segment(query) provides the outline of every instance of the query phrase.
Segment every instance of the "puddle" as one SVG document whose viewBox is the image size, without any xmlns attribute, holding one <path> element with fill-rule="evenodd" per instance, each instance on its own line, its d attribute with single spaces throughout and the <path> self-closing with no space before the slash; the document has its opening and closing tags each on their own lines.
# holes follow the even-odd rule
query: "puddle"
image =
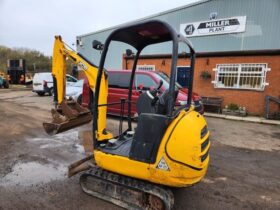
<svg viewBox="0 0 280 210">
<path fill-rule="evenodd" d="M 272 199 L 272 198 L 268 196 L 263 195 L 261 196 L 260 197 L 260 198 L 267 201 L 271 201 Z"/>
<path fill-rule="evenodd" d="M 212 184 L 216 182 L 217 181 L 227 181 L 227 177 L 219 177 L 215 178 L 213 179 L 215 180 L 207 178 L 203 178 L 202 181 L 203 182 L 207 184 Z"/>
<path fill-rule="evenodd" d="M 74 145 L 74 146 L 79 153 L 84 154 L 85 152 L 83 145 L 77 144 Z"/>
<path fill-rule="evenodd" d="M 40 146 L 41 149 L 50 148 L 54 148 L 62 145 L 59 144 L 44 144 Z"/>
<path fill-rule="evenodd" d="M 222 181 L 227 181 L 227 177 L 219 177 L 215 178 L 215 180 Z"/>
<path fill-rule="evenodd" d="M 214 181 L 207 178 L 203 178 L 202 181 L 203 182 L 207 184 L 213 184 L 214 182 Z"/>
<path fill-rule="evenodd" d="M 73 131 L 65 133 L 64 133 L 51 136 L 38 137 L 26 139 L 28 142 L 32 142 L 33 143 L 38 144 L 39 148 L 42 149 L 49 149 L 53 148 L 69 146 L 69 148 L 75 148 L 77 152 L 83 154 L 85 153 L 84 148 L 82 144 L 83 140 L 83 133 L 86 131 Z"/>
<path fill-rule="evenodd" d="M 25 139 L 29 142 L 30 142 L 38 144 L 41 149 L 52 148 L 61 147 L 70 146 L 74 144 L 78 141 L 80 141 L 79 138 L 78 132 L 76 131 L 71 131 L 73 132 L 62 133 L 64 134 L 59 134 L 52 136 L 48 136 L 31 138 Z"/>
<path fill-rule="evenodd" d="M 10 185 L 31 186 L 37 184 L 42 184 L 50 182 L 50 181 L 62 179 L 66 178 L 66 167 L 61 165 L 56 167 L 56 166 L 49 164 L 41 164 L 37 162 L 30 162 L 26 163 L 19 163 L 15 165 L 14 166 L 11 173 L 8 174 L 0 180 L 0 186 L 12 186 Z"/>
<path fill-rule="evenodd" d="M 77 131 L 71 131 L 73 132 L 68 132 L 55 135 L 51 136 L 37 137 L 30 139 L 27 140 L 30 141 L 34 141 L 32 142 L 43 141 L 53 142 L 60 143 L 70 143 L 78 139 L 79 136 Z"/>
</svg>

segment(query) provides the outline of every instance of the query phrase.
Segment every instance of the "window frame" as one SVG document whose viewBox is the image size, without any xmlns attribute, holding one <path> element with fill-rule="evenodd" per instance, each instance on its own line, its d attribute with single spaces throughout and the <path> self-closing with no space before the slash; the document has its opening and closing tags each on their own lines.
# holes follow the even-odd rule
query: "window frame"
<svg viewBox="0 0 280 210">
<path fill-rule="evenodd" d="M 147 65 L 143 64 L 145 65 L 137 65 L 136 67 L 136 71 L 155 71 L 156 70 L 155 65 Z"/>
<path fill-rule="evenodd" d="M 221 89 L 228 89 L 247 90 L 264 91 L 265 87 L 266 86 L 270 84 L 266 82 L 266 78 L 267 72 L 271 70 L 272 69 L 268 68 L 268 64 L 266 63 L 225 63 L 223 64 L 217 64 L 213 71 L 215 71 L 215 80 L 211 82 L 214 84 L 214 88 Z M 219 83 L 219 79 L 224 72 L 225 76 L 227 73 L 231 79 L 236 77 L 233 77 L 232 74 L 237 74 L 237 81 L 236 82 L 234 86 L 225 86 L 224 83 Z M 240 79 L 245 77 L 241 75 L 247 74 L 247 78 L 245 75 L 246 81 L 248 77 L 249 79 L 256 78 L 260 79 L 260 85 L 256 87 L 251 86 L 251 87 L 243 85 L 244 86 L 240 85 Z M 258 68 L 262 68 L 262 71 L 242 71 L 242 68 L 254 68 L 254 67 Z M 227 67 L 230 68 L 237 68 L 237 71 L 228 71 L 226 72 L 220 69 Z M 255 77 L 253 74 L 260 74 L 260 76 Z"/>
<path fill-rule="evenodd" d="M 70 75 L 66 75 L 66 82 L 72 82 L 74 83 L 78 81 L 78 80 Z M 71 81 L 69 81 L 69 80 L 70 80 Z"/>
</svg>

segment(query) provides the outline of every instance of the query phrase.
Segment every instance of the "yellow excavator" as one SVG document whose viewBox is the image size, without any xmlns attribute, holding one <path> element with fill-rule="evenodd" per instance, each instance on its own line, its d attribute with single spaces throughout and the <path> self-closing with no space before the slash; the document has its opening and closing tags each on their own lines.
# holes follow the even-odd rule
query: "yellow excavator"
<svg viewBox="0 0 280 210">
<path fill-rule="evenodd" d="M 80 185 L 85 193 L 113 203 L 119 206 L 129 209 L 171 209 L 174 203 L 174 198 L 170 187 L 187 187 L 199 182 L 205 176 L 209 162 L 209 152 L 210 146 L 209 133 L 204 117 L 195 111 L 191 104 L 195 58 L 195 52 L 191 44 L 186 38 L 179 34 L 167 23 L 156 20 L 151 20 L 118 28 L 110 34 L 104 44 L 97 41 L 93 41 L 93 48 L 102 51 L 99 67 L 95 66 L 82 55 L 77 53 L 65 46 L 60 37 L 55 38 L 52 73 L 54 78 L 55 107 L 52 111 L 53 117 L 53 122 L 44 124 L 45 131 L 50 134 L 56 134 L 93 120 L 93 154 L 88 157 L 73 164 L 69 168 L 69 176 L 81 172 Z M 120 42 L 130 45 L 136 50 L 129 86 L 129 92 L 127 98 L 115 103 L 119 103 L 122 108 L 126 103 L 128 107 L 127 125 L 128 129 L 115 136 L 106 129 L 106 116 L 107 106 L 111 105 L 107 103 L 108 87 L 108 77 L 104 68 L 107 53 L 112 42 Z M 137 102 L 138 120 L 136 129 L 132 128 L 131 106 L 132 90 L 137 63 L 140 53 L 149 45 L 167 42 L 172 43 L 172 58 L 170 74 L 170 87 L 160 94 L 160 83 L 159 87 L 142 92 Z M 74 62 L 84 71 L 93 94 L 91 101 L 94 107 L 90 111 L 74 102 L 65 100 L 65 58 L 69 58 Z M 178 92 L 175 85 L 178 50 L 179 43 L 183 44 L 189 49 L 190 73 L 188 92 L 188 104 L 175 109 L 175 102 Z"/>
</svg>

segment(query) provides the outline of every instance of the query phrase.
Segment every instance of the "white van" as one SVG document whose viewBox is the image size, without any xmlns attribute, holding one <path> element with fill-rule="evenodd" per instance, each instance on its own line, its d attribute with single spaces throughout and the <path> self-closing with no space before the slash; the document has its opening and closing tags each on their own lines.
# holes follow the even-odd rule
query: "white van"
<svg viewBox="0 0 280 210">
<path fill-rule="evenodd" d="M 33 89 L 32 91 L 37 93 L 40 96 L 46 95 L 44 94 L 47 93 L 50 95 L 53 95 L 53 78 L 51 73 L 49 72 L 43 72 L 41 73 L 35 73 L 34 77 L 33 78 Z M 77 79 L 67 74 L 66 77 L 66 85 L 73 85 L 76 81 L 77 83 Z"/>
</svg>

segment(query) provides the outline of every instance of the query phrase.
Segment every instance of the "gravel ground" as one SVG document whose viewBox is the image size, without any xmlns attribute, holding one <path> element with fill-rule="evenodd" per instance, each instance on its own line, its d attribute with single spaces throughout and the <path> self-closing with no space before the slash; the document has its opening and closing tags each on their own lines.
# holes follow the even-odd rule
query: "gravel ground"
<svg viewBox="0 0 280 210">
<path fill-rule="evenodd" d="M 91 128 L 89 124 L 53 137 L 48 136 L 43 132 L 42 122 L 51 120 L 49 110 L 53 107 L 50 96 L 40 97 L 28 90 L 0 90 L 0 209 L 120 209 L 120 208 L 96 198 L 85 195 L 81 190 L 78 183 L 78 176 L 67 179 L 67 166 L 73 162 L 85 156 L 80 137 L 85 132 Z M 211 132 L 212 147 L 210 155 L 211 161 L 208 173 L 201 183 L 189 188 L 174 189 L 175 199 L 175 209 L 280 209 L 280 127 L 276 126 L 225 120 L 223 119 L 207 118 L 208 125 Z M 108 128 L 116 132 L 118 128 L 118 118 L 108 118 Z"/>
</svg>

